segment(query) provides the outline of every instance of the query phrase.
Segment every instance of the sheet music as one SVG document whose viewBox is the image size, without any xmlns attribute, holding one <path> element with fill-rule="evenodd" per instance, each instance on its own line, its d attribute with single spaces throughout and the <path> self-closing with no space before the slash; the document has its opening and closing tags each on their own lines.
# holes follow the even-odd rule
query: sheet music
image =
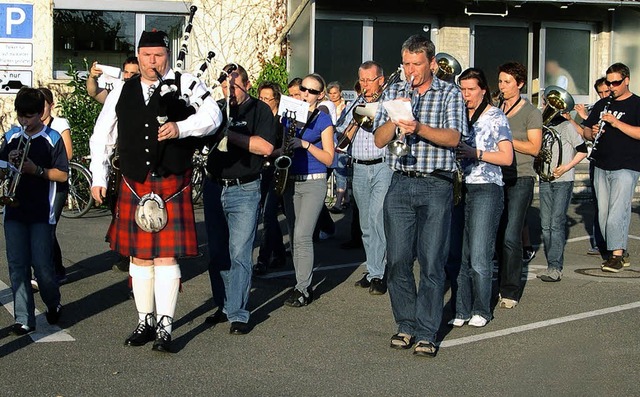
<svg viewBox="0 0 640 397">
<path fill-rule="evenodd" d="M 305 124 L 307 121 L 309 110 L 309 104 L 301 100 L 296 99 L 290 96 L 282 95 L 281 98 L 278 110 L 278 115 L 284 118 L 286 111 L 291 111 L 295 112 L 296 120 L 297 121 Z"/>
</svg>

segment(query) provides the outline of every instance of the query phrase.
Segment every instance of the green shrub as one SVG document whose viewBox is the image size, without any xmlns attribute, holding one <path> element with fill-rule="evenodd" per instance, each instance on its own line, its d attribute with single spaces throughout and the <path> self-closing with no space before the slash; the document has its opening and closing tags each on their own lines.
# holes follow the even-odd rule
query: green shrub
<svg viewBox="0 0 640 397">
<path fill-rule="evenodd" d="M 258 97 L 257 89 L 262 82 L 267 81 L 280 85 L 282 93 L 287 93 L 288 75 L 286 67 L 286 57 L 275 56 L 272 60 L 264 63 L 262 70 L 250 89 L 249 91 L 252 96 Z"/>
<path fill-rule="evenodd" d="M 61 95 L 57 107 L 61 116 L 68 120 L 72 134 L 74 157 L 79 158 L 89 155 L 89 138 L 91 137 L 96 120 L 102 108 L 101 104 L 90 97 L 87 92 L 86 85 L 86 81 L 88 73 L 78 71 L 71 61 L 69 61 L 67 75 L 73 79 L 66 85 L 72 88 L 69 93 Z M 85 72 L 89 70 L 88 61 L 84 59 Z"/>
</svg>

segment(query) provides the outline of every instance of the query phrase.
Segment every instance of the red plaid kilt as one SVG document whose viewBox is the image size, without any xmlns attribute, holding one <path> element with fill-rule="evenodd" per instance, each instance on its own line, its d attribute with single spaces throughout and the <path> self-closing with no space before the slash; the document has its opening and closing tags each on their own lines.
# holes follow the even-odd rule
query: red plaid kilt
<svg viewBox="0 0 640 397">
<path fill-rule="evenodd" d="M 163 178 L 153 177 L 149 174 L 143 184 L 127 179 L 128 184 L 140 197 L 153 191 L 164 200 L 167 213 L 167 224 L 160 232 L 154 233 L 146 232 L 139 228 L 135 221 L 135 213 L 139 200 L 131 191 L 122 177 L 115 215 L 108 232 L 108 239 L 111 249 L 125 256 L 131 256 L 142 259 L 167 258 L 194 256 L 198 254 L 197 240 L 193 207 L 191 199 L 191 169 L 184 175 L 173 175 Z M 186 187 L 182 192 L 170 200 L 166 201 L 169 197 Z"/>
</svg>

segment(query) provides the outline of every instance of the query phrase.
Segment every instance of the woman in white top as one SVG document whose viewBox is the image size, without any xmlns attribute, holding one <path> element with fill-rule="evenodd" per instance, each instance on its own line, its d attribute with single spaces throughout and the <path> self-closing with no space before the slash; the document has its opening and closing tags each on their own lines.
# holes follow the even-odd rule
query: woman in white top
<svg viewBox="0 0 640 397">
<path fill-rule="evenodd" d="M 470 326 L 483 327 L 491 318 L 491 299 L 493 264 L 492 260 L 499 221 L 503 208 L 503 185 L 501 165 L 510 165 L 513 159 L 512 137 L 507 118 L 500 109 L 491 105 L 489 88 L 484 74 L 480 69 L 471 68 L 464 71 L 459 78 L 459 84 L 467 107 L 469 123 L 469 141 L 459 143 L 458 157 L 462 159 L 465 186 L 464 215 L 464 229 L 461 268 L 457 280 L 458 284 L 455 318 L 449 323 L 454 326 L 461 326 L 468 321 Z"/>
<path fill-rule="evenodd" d="M 54 105 L 53 93 L 47 88 L 38 88 L 43 94 L 45 98 L 45 103 L 44 112 L 41 120 L 43 123 L 59 133 L 62 137 L 65 147 L 68 159 L 72 159 L 73 151 L 70 126 L 66 118 L 53 117 L 51 113 Z M 56 227 L 61 215 L 62 210 L 66 200 L 68 192 L 68 181 L 66 182 L 57 184 L 56 193 L 54 201 L 54 209 L 56 221 L 54 228 L 54 260 L 56 276 L 59 283 L 66 281 L 66 271 L 62 263 L 62 258 L 61 249 L 55 233 Z"/>
</svg>

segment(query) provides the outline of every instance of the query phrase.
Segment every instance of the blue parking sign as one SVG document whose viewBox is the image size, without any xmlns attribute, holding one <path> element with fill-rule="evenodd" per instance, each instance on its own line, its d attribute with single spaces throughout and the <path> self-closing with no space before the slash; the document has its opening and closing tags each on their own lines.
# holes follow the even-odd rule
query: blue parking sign
<svg viewBox="0 0 640 397">
<path fill-rule="evenodd" d="M 33 5 L 29 4 L 10 4 L 2 3 L 0 6 L 0 39 L 33 39 Z"/>
</svg>

